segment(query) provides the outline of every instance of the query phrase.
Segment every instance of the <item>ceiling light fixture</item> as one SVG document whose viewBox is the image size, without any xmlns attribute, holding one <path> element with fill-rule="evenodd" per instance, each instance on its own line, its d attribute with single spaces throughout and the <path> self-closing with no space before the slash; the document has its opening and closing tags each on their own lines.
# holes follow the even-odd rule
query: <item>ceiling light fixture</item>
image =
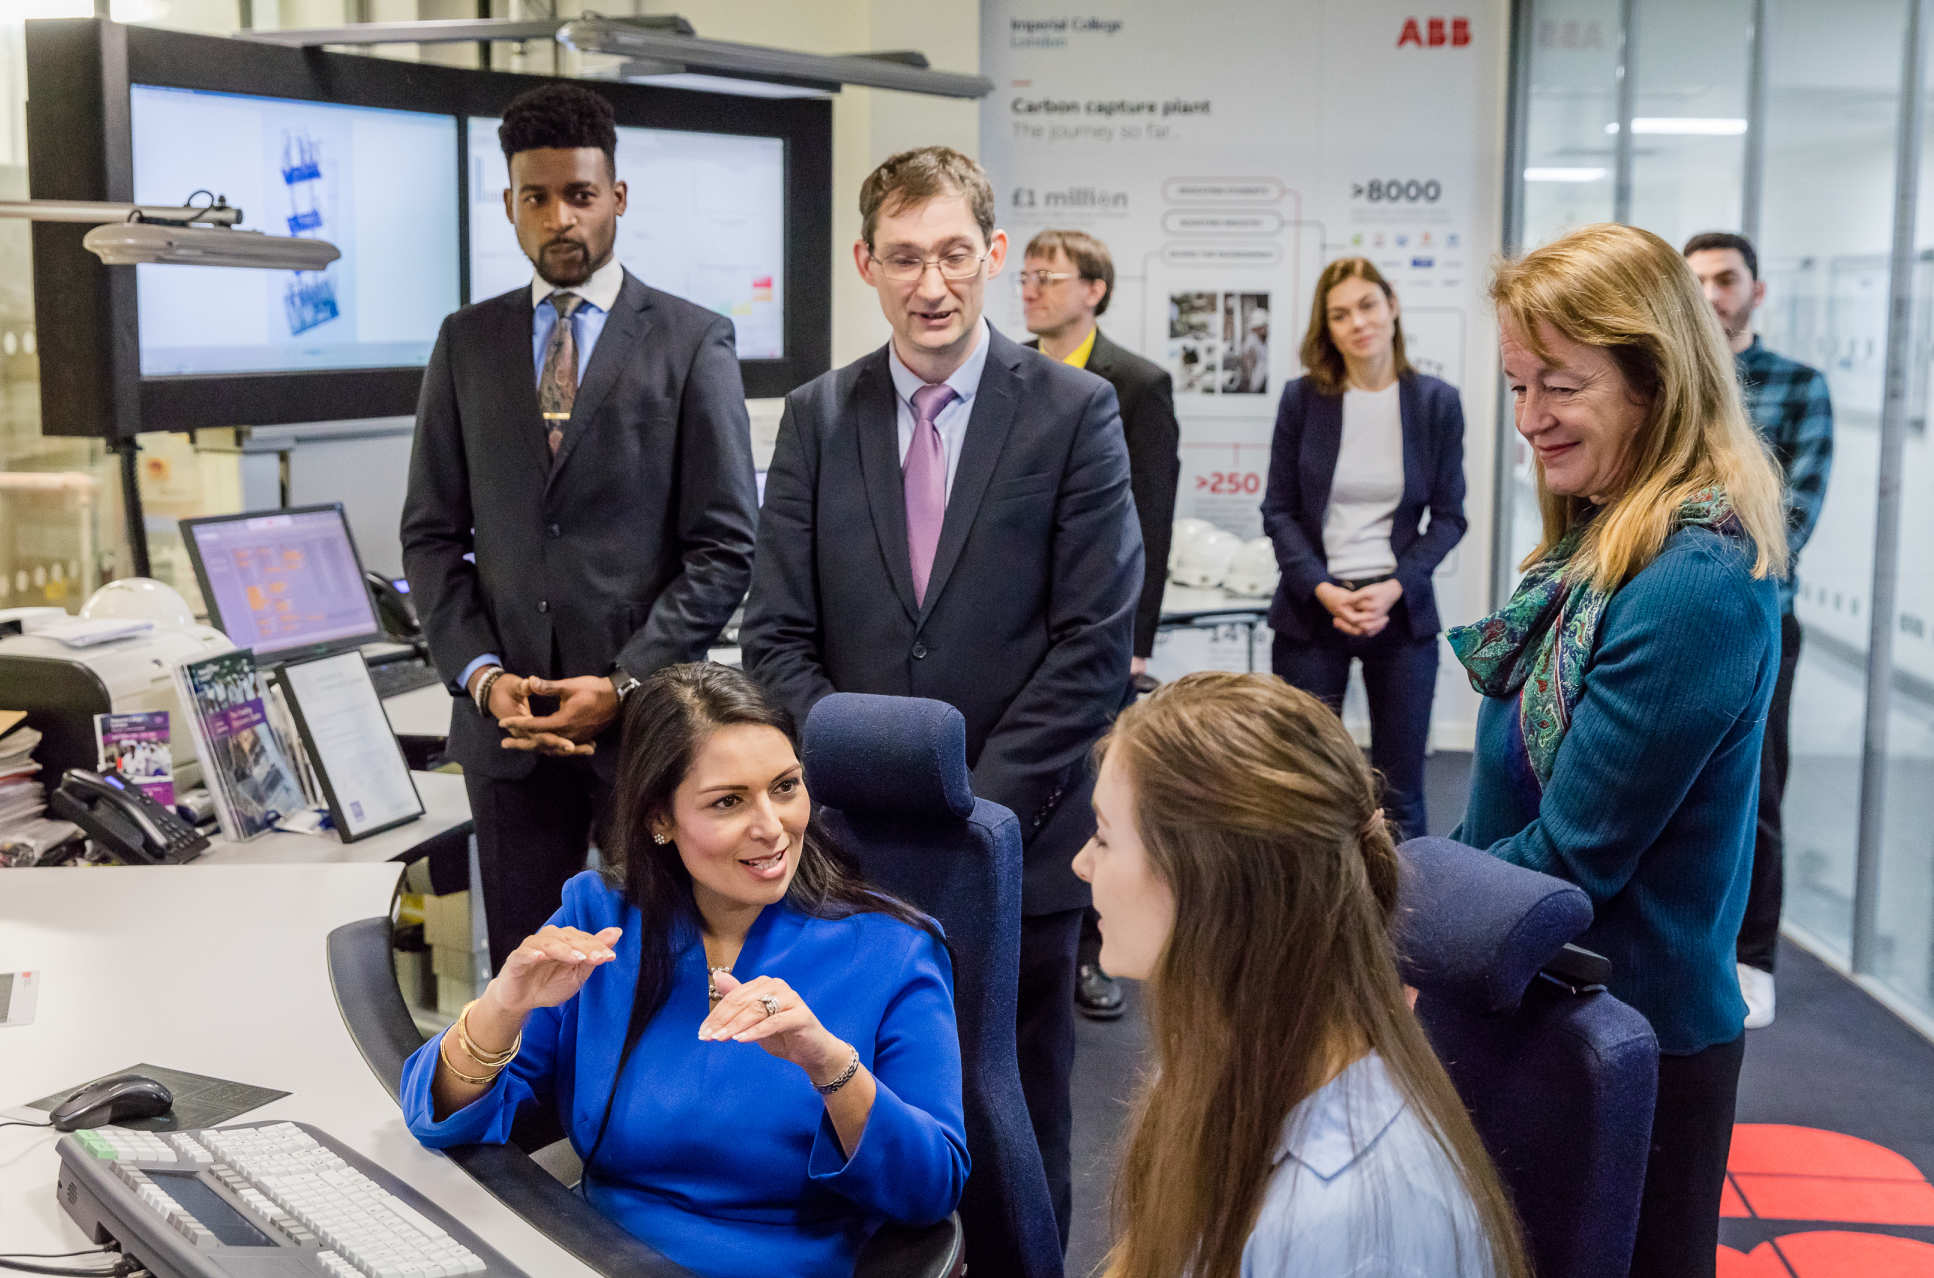
<svg viewBox="0 0 1934 1278">
<path fill-rule="evenodd" d="M 1553 167 L 1527 167 L 1524 171 L 1524 180 L 1528 182 L 1573 183 L 1587 183 L 1605 180 L 1610 172 L 1604 167 Z"/>
<path fill-rule="evenodd" d="M 239 229 L 243 211 L 212 195 L 203 205 L 161 206 L 109 202 L 44 200 L 0 201 L 0 216 L 47 222 L 95 224 L 81 242 L 107 265 L 175 264 L 303 271 L 319 271 L 341 256 L 335 244 L 319 239 L 277 236 Z"/>
<path fill-rule="evenodd" d="M 1745 118 L 1722 117 L 1634 117 L 1632 121 L 1633 135 L 1678 136 L 1738 136 L 1747 133 L 1748 122 Z M 1606 135 L 1616 135 L 1619 131 L 1619 123 L 1612 122 L 1605 125 Z"/>
</svg>

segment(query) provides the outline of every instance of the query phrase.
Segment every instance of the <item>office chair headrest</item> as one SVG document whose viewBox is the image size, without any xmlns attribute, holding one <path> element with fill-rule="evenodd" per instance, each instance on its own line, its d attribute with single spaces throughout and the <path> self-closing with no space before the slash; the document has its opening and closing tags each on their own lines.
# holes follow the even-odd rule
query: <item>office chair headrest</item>
<svg viewBox="0 0 1934 1278">
<path fill-rule="evenodd" d="M 959 710 L 931 699 L 836 692 L 821 699 L 811 711 L 803 732 L 802 753 L 808 790 L 815 802 L 841 809 L 929 818 L 943 814 L 962 820 L 973 813 L 974 800 L 965 759 L 965 722 Z"/>
<path fill-rule="evenodd" d="M 1593 910 L 1586 892 L 1563 880 L 1502 861 L 1480 850 L 1440 838 L 1421 838 L 1402 844 L 1397 941 L 1404 980 L 1418 988 L 1446 996 L 1480 1013 L 1500 1013 L 1517 1007 L 1536 974 L 1592 922 Z"/>
</svg>

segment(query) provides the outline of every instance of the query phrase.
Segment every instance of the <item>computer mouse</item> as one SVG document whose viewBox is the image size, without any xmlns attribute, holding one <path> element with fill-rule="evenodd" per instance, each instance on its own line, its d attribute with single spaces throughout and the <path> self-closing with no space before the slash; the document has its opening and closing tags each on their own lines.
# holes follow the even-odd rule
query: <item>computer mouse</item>
<svg viewBox="0 0 1934 1278">
<path fill-rule="evenodd" d="M 127 1074 L 102 1079 L 77 1090 L 52 1111 L 51 1119 L 54 1129 L 65 1132 L 128 1120 L 153 1117 L 170 1112 L 174 1096 L 165 1084 L 146 1076 Z"/>
</svg>

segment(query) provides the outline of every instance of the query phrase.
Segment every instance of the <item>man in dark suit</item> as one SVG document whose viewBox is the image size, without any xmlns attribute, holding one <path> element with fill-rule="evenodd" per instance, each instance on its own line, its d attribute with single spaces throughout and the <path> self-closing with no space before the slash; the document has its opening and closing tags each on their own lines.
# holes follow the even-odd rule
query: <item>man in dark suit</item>
<svg viewBox="0 0 1934 1278">
<path fill-rule="evenodd" d="M 531 285 L 464 308 L 445 319 L 424 378 L 401 533 L 405 570 L 419 603 L 433 659 L 458 699 L 451 718 L 450 755 L 463 765 L 476 826 L 491 957 L 496 966 L 555 910 L 564 881 L 583 866 L 590 836 L 606 807 L 616 764 L 619 706 L 638 679 L 667 664 L 701 658 L 740 600 L 749 580 L 756 503 L 747 412 L 730 320 L 646 285 L 624 270 L 614 254 L 617 217 L 625 211 L 626 185 L 615 178 L 615 124 L 608 102 L 578 85 L 555 83 L 527 93 L 508 106 L 499 132 L 511 175 L 504 206 L 536 274 Z"/>
<path fill-rule="evenodd" d="M 748 669 L 802 720 L 818 698 L 837 690 L 934 697 L 962 710 L 975 792 L 1014 811 L 1023 831 L 1025 862 L 1017 1039 L 1022 1077 L 1065 1248 L 1071 1191 L 1069 1148 L 1075 946 L 1087 893 L 1070 862 L 1092 832 L 1088 754 L 1120 705 L 1129 674 L 1133 613 L 1143 573 L 1116 395 L 1105 381 L 1027 350 L 994 332 L 982 316 L 986 281 L 1001 269 L 1008 241 L 994 226 L 992 191 L 981 168 L 965 155 L 937 146 L 892 156 L 867 179 L 860 194 L 864 229 L 854 257 L 894 330 L 887 346 L 790 394 L 766 482 L 754 579 L 740 636 Z"/>
<path fill-rule="evenodd" d="M 1082 231 L 1049 229 L 1038 233 L 1027 245 L 1020 279 L 1027 326 L 1042 353 L 1102 377 L 1116 390 L 1131 467 L 1131 485 L 1145 552 L 1144 580 L 1135 619 L 1132 676 L 1143 681 L 1160 616 L 1179 472 L 1179 428 L 1174 412 L 1171 376 L 1152 362 L 1116 345 L 1099 330 L 1097 322 L 1112 298 L 1114 279 L 1112 258 L 1103 242 Z M 1098 918 L 1091 908 L 1085 912 L 1079 946 L 1075 996 L 1077 1009 L 1093 1020 L 1120 1018 L 1125 1004 L 1119 985 L 1100 967 Z"/>
</svg>

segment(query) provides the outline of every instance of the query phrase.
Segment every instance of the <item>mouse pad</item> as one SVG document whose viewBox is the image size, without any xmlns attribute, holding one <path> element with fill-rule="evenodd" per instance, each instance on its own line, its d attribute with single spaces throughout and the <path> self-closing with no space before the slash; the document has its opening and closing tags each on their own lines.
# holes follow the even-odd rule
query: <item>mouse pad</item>
<svg viewBox="0 0 1934 1278">
<path fill-rule="evenodd" d="M 175 1099 L 170 1114 L 115 1124 L 130 1129 L 154 1131 L 188 1130 L 217 1126 L 290 1093 L 141 1063 L 110 1072 L 101 1078 L 136 1073 L 166 1084 Z M 48 1113 L 75 1092 L 99 1079 L 81 1081 L 52 1095 L 28 1103 L 30 1108 Z"/>
</svg>

